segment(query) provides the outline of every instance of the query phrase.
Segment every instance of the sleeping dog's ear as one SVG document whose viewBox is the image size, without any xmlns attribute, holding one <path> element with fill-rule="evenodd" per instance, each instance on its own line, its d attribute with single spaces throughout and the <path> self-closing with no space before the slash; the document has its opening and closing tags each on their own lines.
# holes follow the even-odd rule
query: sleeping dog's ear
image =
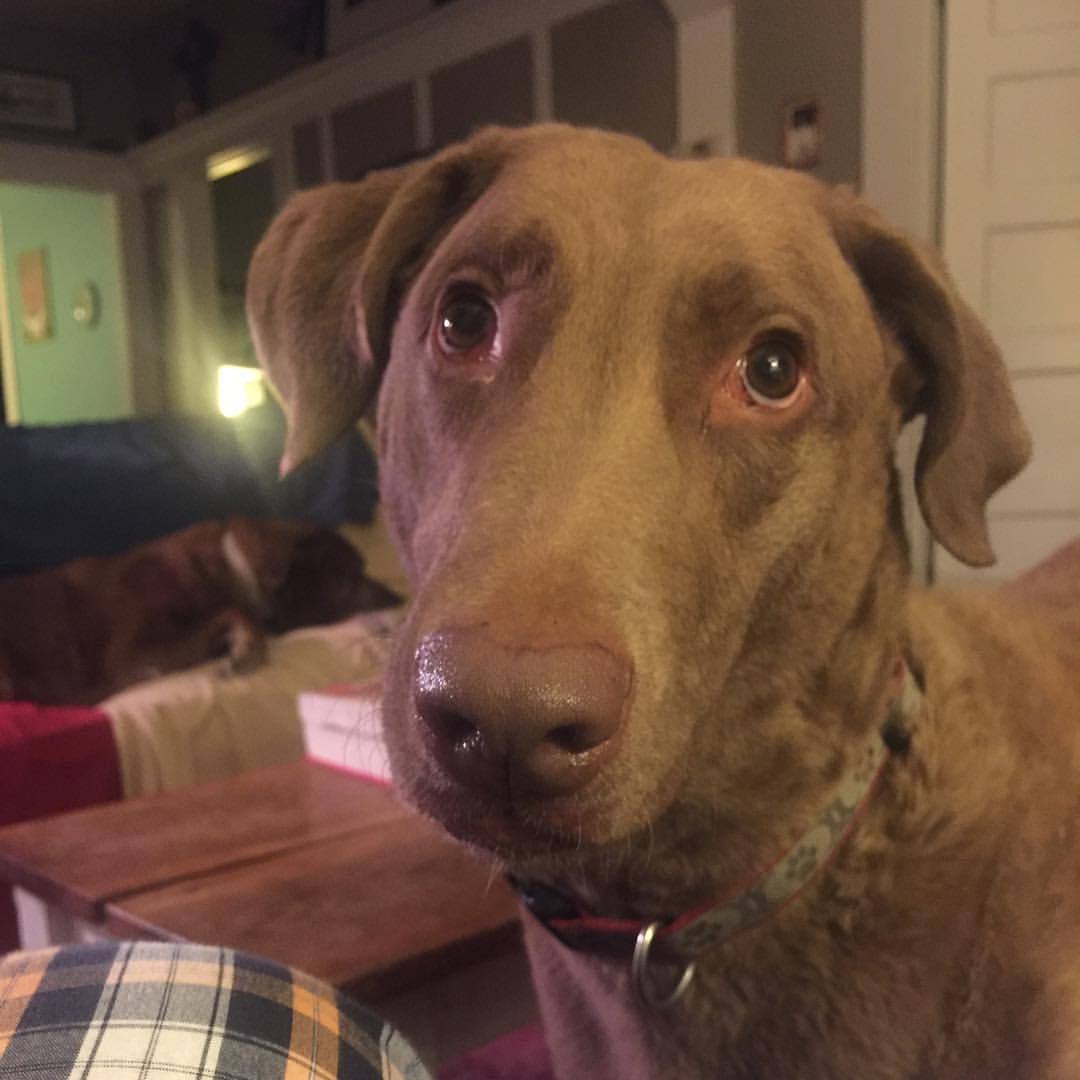
<svg viewBox="0 0 1080 1080">
<path fill-rule="evenodd" d="M 841 250 L 854 268 L 880 317 L 900 341 L 916 371 L 921 388 L 913 411 L 926 413 L 926 425 L 916 464 L 916 488 L 922 512 L 934 537 L 959 559 L 972 566 L 988 566 L 995 561 L 987 530 L 985 507 L 992 494 L 1023 469 L 1031 454 L 1030 438 L 1015 403 L 1002 357 L 981 322 L 961 297 L 933 254 L 916 246 L 845 188 L 828 192 L 828 215 Z"/>
<path fill-rule="evenodd" d="M 395 311 L 408 280 L 441 235 L 487 189 L 510 150 L 513 135 L 490 128 L 467 142 L 428 160 L 376 173 L 356 183 L 329 185 L 293 196 L 275 219 L 254 254 L 248 275 L 247 314 L 257 355 L 285 409 L 289 431 L 282 463 L 283 474 L 318 452 L 361 417 L 375 397 L 387 358 Z"/>
</svg>

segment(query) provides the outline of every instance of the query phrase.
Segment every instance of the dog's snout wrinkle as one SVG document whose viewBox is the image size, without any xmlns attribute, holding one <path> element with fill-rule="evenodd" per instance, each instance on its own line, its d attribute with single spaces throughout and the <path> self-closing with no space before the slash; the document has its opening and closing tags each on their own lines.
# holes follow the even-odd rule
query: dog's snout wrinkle
<svg viewBox="0 0 1080 1080">
<path fill-rule="evenodd" d="M 462 784 L 489 792 L 545 796 L 568 795 L 585 786 L 614 754 L 632 682 L 630 664 L 606 646 L 598 643 L 511 647 L 496 640 L 481 626 L 438 630 L 422 638 L 416 652 L 414 698 L 418 720 L 441 767 Z"/>
</svg>

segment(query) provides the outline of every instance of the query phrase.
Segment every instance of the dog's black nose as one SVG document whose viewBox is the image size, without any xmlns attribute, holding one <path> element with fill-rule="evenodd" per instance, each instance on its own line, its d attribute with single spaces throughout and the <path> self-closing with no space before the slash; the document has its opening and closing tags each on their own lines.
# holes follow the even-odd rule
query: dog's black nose
<svg viewBox="0 0 1080 1080">
<path fill-rule="evenodd" d="M 415 705 L 435 755 L 443 768 L 462 783 L 503 795 L 549 796 L 574 793 L 592 779 L 614 753 L 631 687 L 631 665 L 601 644 L 559 644 L 540 648 L 507 646 L 496 641 L 482 628 L 467 627 L 440 630 L 423 637 L 416 652 Z"/>
</svg>

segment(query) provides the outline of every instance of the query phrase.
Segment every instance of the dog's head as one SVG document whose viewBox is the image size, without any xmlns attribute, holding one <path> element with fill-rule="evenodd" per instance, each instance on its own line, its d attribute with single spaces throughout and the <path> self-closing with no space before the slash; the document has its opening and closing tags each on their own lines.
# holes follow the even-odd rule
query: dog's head
<svg viewBox="0 0 1080 1080">
<path fill-rule="evenodd" d="M 918 412 L 927 417 L 915 479 L 923 512 L 937 540 L 969 564 L 992 562 L 983 513 L 987 498 L 1025 463 L 1029 447 L 998 355 L 933 258 L 913 247 L 849 192 L 830 190 L 803 176 L 735 160 L 673 163 L 627 137 L 548 126 L 517 131 L 489 130 L 425 163 L 296 196 L 273 226 L 253 261 L 248 307 L 259 351 L 290 417 L 289 461 L 301 461 L 361 415 L 377 392 L 383 503 L 417 595 L 389 673 L 386 713 L 392 758 L 401 790 L 458 835 L 520 863 L 554 851 L 569 861 L 608 857 L 642 829 L 661 845 L 664 831 L 722 830 L 730 852 L 756 853 L 782 806 L 807 804 L 845 762 L 855 735 L 869 730 L 899 641 L 904 564 L 892 459 L 899 427 Z M 837 715 L 828 691 L 843 682 L 851 714 Z"/>
<path fill-rule="evenodd" d="M 224 540 L 224 553 L 236 583 L 263 619 L 267 630 L 281 634 L 295 628 L 333 623 L 356 613 L 387 607 L 400 602 L 400 597 L 366 575 L 362 555 L 333 529 L 302 522 L 236 517 L 229 519 Z"/>
</svg>

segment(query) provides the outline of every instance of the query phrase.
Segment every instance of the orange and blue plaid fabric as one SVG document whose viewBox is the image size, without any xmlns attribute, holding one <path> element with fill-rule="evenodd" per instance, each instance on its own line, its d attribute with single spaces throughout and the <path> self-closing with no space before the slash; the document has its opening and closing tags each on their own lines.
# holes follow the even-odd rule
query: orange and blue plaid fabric
<svg viewBox="0 0 1080 1080">
<path fill-rule="evenodd" d="M 431 1080 L 428 1073 L 402 1035 L 371 1012 L 343 997 L 328 985 L 271 961 L 221 948 L 190 945 L 108 942 L 0 956 L 0 1080 L 102 1080 L 126 1077 L 161 1080 Z"/>
</svg>

